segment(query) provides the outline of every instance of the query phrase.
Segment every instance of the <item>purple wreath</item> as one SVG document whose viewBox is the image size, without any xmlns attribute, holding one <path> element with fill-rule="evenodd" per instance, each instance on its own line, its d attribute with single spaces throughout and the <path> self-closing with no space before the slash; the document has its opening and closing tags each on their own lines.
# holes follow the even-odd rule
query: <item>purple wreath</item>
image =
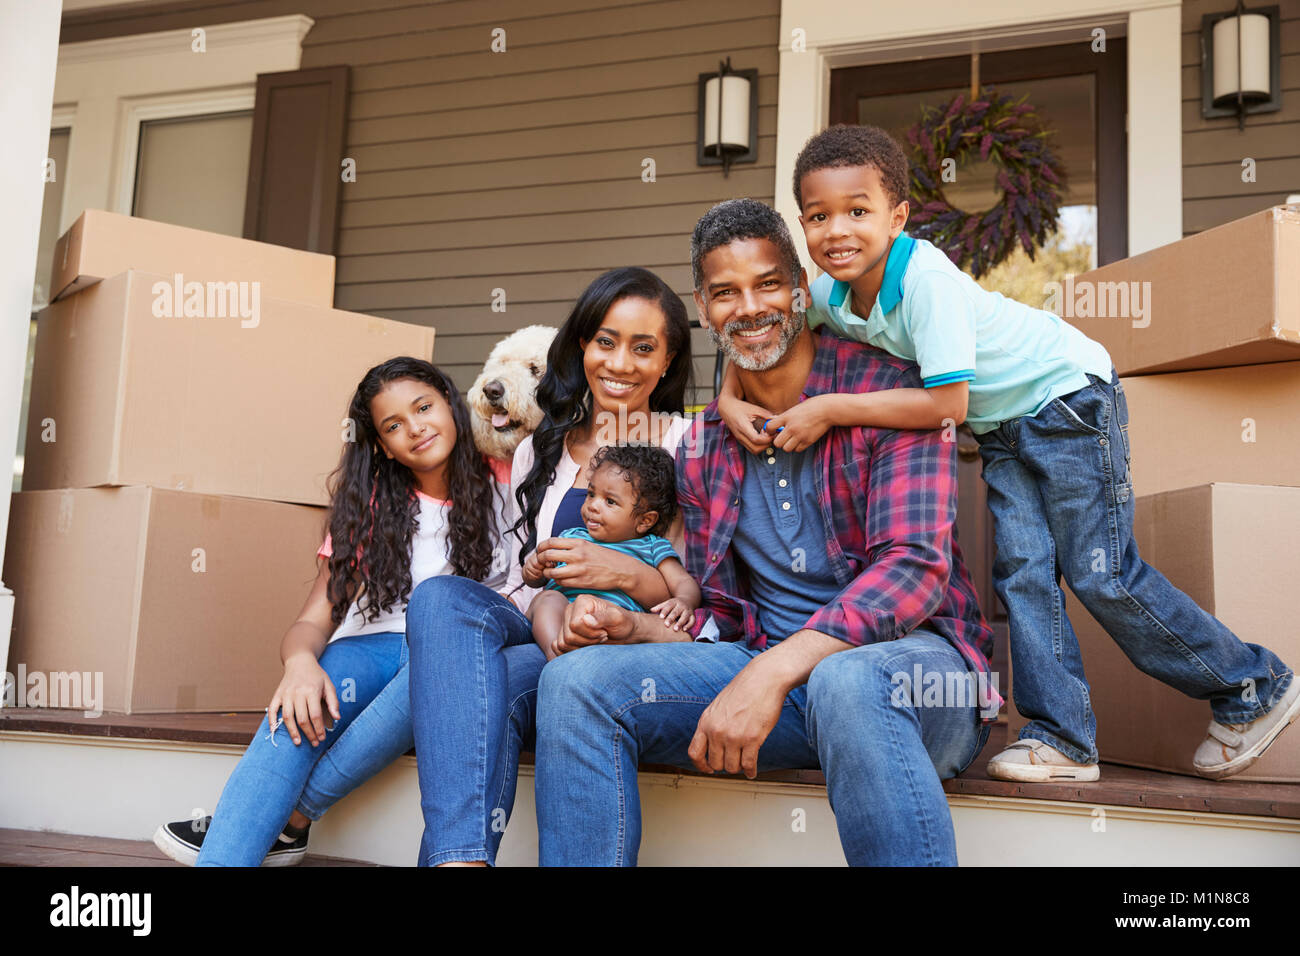
<svg viewBox="0 0 1300 956">
<path fill-rule="evenodd" d="M 1018 243 L 1033 260 L 1035 244 L 1041 245 L 1056 228 L 1066 173 L 1048 143 L 1050 135 L 1031 104 L 984 89 L 979 100 L 967 103 L 966 94 L 959 94 L 946 108 L 922 106 L 922 119 L 906 133 L 912 149 L 910 176 L 914 207 L 908 232 L 936 244 L 958 267 L 968 267 L 977 278 L 1008 257 Z M 982 160 L 994 159 L 1000 166 L 995 180 L 1003 196 L 990 210 L 970 214 L 951 205 L 943 194 L 942 161 L 951 157 L 957 166 L 974 153 Z"/>
</svg>

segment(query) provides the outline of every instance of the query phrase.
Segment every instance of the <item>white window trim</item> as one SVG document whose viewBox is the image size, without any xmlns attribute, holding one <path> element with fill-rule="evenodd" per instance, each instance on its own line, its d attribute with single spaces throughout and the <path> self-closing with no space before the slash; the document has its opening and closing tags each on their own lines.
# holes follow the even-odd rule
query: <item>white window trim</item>
<svg viewBox="0 0 1300 956">
<path fill-rule="evenodd" d="M 61 209 L 67 197 L 69 178 L 66 174 L 71 162 L 75 120 L 75 108 L 56 106 L 51 110 L 50 131 L 65 129 L 69 131 L 68 155 L 63 168 L 55 171 L 60 185 L 61 198 Z"/>
<path fill-rule="evenodd" d="M 1121 24 L 1127 37 L 1128 171 L 1128 252 L 1131 256 L 1182 237 L 1181 76 L 1181 4 L 1176 0 L 1041 0 L 1030 6 L 1019 0 L 989 0 L 961 5 L 939 0 L 914 0 L 901 4 L 845 4 L 837 0 L 782 0 L 774 203 L 796 236 L 802 235 L 790 185 L 796 156 L 809 137 L 827 126 L 831 68 L 966 52 L 976 44 L 983 50 L 1045 43 L 1063 28 L 1073 29 L 1082 41 L 1094 27 Z M 796 53 L 791 47 L 797 29 L 805 49 Z"/>
<path fill-rule="evenodd" d="M 181 118 L 253 110 L 257 89 L 253 86 L 215 93 L 205 92 L 169 95 L 125 101 L 121 104 L 121 115 L 118 126 L 121 132 L 120 152 L 116 166 L 118 172 L 112 210 L 130 216 L 134 204 L 141 124 L 152 120 Z"/>
<path fill-rule="evenodd" d="M 51 133 L 57 130 L 69 130 L 68 156 L 62 168 L 55 169 L 56 183 L 60 192 L 60 210 L 64 207 L 68 191 L 69 177 L 67 173 L 71 166 L 73 131 L 75 119 L 75 110 L 67 107 L 54 107 L 51 112 L 49 127 Z M 34 300 L 32 304 L 33 311 L 38 311 L 48 305 L 47 301 L 38 301 Z"/>
<path fill-rule="evenodd" d="M 296 15 L 205 26 L 204 53 L 192 52 L 192 29 L 171 30 L 60 45 L 54 97 L 56 112 L 73 129 L 60 227 L 61 234 L 88 208 L 129 212 L 133 195 L 140 122 L 150 119 L 252 109 L 258 74 L 299 69 L 302 41 L 315 21 L 306 16 Z"/>
</svg>

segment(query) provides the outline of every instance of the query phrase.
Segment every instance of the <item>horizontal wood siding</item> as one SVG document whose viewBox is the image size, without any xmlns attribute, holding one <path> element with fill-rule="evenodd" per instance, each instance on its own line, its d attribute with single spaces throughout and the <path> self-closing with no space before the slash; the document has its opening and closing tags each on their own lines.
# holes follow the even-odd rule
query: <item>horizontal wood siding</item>
<svg viewBox="0 0 1300 956">
<path fill-rule="evenodd" d="M 344 155 L 356 161 L 357 181 L 343 185 L 337 264 L 336 306 L 438 328 L 436 359 L 465 388 L 471 383 L 492 345 L 510 331 L 532 323 L 560 324 L 580 291 L 603 270 L 624 265 L 642 265 L 660 274 L 696 313 L 690 299 L 689 234 L 697 218 L 715 202 L 740 195 L 773 202 L 780 0 L 447 0 L 438 3 L 406 0 L 264 0 L 260 2 L 175 3 L 66 16 L 63 42 L 299 13 L 316 21 L 303 44 L 303 68 L 347 63 L 352 75 Z M 730 55 L 734 67 L 759 70 L 758 163 L 734 167 L 727 179 L 718 168 L 696 166 L 697 76 Z M 693 330 L 697 390 L 687 401 L 710 399 L 714 352 L 702 330 Z M 491 30 L 505 28 L 507 52 L 491 53 Z M 490 310 L 494 289 L 506 290 L 505 313 Z M 642 161 L 655 160 L 656 182 L 642 182 Z"/>
<path fill-rule="evenodd" d="M 1223 12 L 1233 5 L 1222 0 L 1184 0 L 1182 7 L 1182 101 L 1183 231 L 1186 236 L 1283 202 L 1289 194 L 1300 192 L 1300 0 L 1279 0 L 1281 22 L 1280 35 L 1282 110 L 1247 117 L 1245 131 L 1239 131 L 1235 117 L 1204 119 L 1201 114 L 1201 26 L 1203 14 Z M 1242 161 L 1248 157 L 1256 160 L 1255 183 L 1242 182 Z"/>
</svg>

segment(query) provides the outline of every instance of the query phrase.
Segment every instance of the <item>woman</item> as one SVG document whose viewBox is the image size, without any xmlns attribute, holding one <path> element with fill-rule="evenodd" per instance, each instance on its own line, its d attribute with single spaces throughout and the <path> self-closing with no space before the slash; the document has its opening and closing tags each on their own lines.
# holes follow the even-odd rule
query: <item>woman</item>
<svg viewBox="0 0 1300 956">
<path fill-rule="evenodd" d="M 585 465 L 600 446 L 630 440 L 652 440 L 674 454 L 690 422 L 680 416 L 691 369 L 689 323 L 683 301 L 655 274 L 631 266 L 602 274 L 584 291 L 550 347 L 547 370 L 536 391 L 544 416 L 533 436 L 518 447 L 512 467 L 511 499 L 518 506 L 506 598 L 484 585 L 460 576 L 431 579 L 415 588 L 407 611 L 412 716 L 425 828 L 419 864 L 492 864 L 514 801 L 519 752 L 533 741 L 537 683 L 546 658 L 533 639 L 526 612 L 537 591 L 522 585 L 522 559 L 536 546 L 541 561 L 566 564 L 547 573 L 555 579 L 595 589 L 624 591 L 648 608 L 669 596 L 659 572 L 631 556 L 613 554 L 589 542 L 553 537 L 580 524 L 579 512 L 585 493 Z"/>
</svg>

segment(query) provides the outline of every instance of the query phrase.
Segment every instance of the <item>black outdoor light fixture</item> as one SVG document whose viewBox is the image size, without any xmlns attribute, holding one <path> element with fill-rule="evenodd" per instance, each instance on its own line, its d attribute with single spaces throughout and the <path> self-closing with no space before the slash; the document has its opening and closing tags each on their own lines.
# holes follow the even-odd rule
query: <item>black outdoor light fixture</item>
<svg viewBox="0 0 1300 956">
<path fill-rule="evenodd" d="M 725 177 L 733 163 L 757 162 L 757 69 L 733 70 L 729 57 L 720 63 L 718 72 L 699 74 L 697 162 L 701 166 L 722 165 Z"/>
<path fill-rule="evenodd" d="M 1280 71 L 1280 18 L 1278 6 L 1249 9 L 1239 0 L 1236 9 L 1227 13 L 1205 14 L 1202 19 L 1201 44 L 1202 111 L 1203 118 L 1237 116 L 1240 129 L 1244 129 L 1245 115 L 1276 111 L 1281 108 Z"/>
</svg>

